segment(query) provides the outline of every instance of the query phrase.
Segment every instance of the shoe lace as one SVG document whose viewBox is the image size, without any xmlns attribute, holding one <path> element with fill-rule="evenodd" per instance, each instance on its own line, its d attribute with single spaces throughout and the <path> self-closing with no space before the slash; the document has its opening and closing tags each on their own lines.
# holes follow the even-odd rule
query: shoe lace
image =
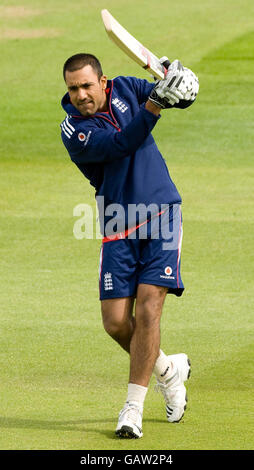
<svg viewBox="0 0 254 470">
<path fill-rule="evenodd" d="M 123 409 L 122 412 L 126 413 L 127 416 L 132 420 L 136 420 L 138 414 L 141 415 L 142 415 L 142 410 L 136 405 L 131 403 L 127 403 Z"/>
<path fill-rule="evenodd" d="M 174 386 L 174 384 L 165 384 L 161 382 L 157 381 L 157 383 L 154 387 L 154 389 L 157 393 L 161 392 L 164 398 L 166 403 L 170 403 L 172 407 L 173 406 L 177 406 L 177 390 Z"/>
<path fill-rule="evenodd" d="M 161 383 L 157 381 L 157 383 L 154 387 L 155 392 L 157 393 L 161 392 L 166 400 L 167 397 L 168 395 L 168 387 L 163 383 Z"/>
</svg>

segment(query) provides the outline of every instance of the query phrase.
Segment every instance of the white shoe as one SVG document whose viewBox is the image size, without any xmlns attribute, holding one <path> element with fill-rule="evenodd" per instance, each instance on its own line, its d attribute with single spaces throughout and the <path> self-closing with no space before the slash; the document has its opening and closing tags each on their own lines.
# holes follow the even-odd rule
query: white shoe
<svg viewBox="0 0 254 470">
<path fill-rule="evenodd" d="M 127 401 L 125 405 L 119 414 L 119 418 L 117 426 L 115 433 L 120 437 L 125 438 L 140 438 L 143 436 L 142 429 L 142 410 L 139 406 L 134 403 L 129 403 Z"/>
<path fill-rule="evenodd" d="M 190 376 L 190 361 L 187 355 L 182 353 L 168 356 L 169 361 L 173 364 L 173 369 L 171 375 L 163 382 L 157 381 L 157 386 L 162 393 L 164 397 L 166 405 L 166 410 L 167 420 L 170 422 L 179 422 L 182 418 L 187 405 L 187 396 L 186 389 L 184 383 Z"/>
</svg>

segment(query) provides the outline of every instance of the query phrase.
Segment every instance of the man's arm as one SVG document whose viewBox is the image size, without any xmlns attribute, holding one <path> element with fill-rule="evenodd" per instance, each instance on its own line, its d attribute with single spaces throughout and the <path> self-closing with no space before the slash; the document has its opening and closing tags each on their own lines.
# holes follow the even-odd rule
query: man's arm
<svg viewBox="0 0 254 470">
<path fill-rule="evenodd" d="M 71 158 L 74 162 L 79 164 L 86 163 L 95 163 L 108 162 L 130 156 L 135 153 L 149 135 L 160 117 L 160 108 L 152 103 L 148 102 L 141 106 L 139 111 L 135 117 L 122 129 L 118 131 L 112 127 L 112 129 L 105 129 L 87 124 L 81 132 L 80 126 L 77 130 L 72 126 L 74 130 L 69 138 L 62 130 L 62 140 Z M 82 137 L 80 141 L 80 133 Z"/>
<path fill-rule="evenodd" d="M 152 101 L 148 100 L 145 105 L 145 108 L 150 112 L 156 115 L 157 116 L 159 116 L 161 111 L 161 107 L 159 107 L 155 104 Z"/>
</svg>

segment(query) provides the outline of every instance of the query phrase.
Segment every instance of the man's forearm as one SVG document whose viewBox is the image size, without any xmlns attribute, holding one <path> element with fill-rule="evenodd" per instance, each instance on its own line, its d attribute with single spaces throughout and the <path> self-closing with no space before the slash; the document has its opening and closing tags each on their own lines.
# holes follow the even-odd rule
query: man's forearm
<svg viewBox="0 0 254 470">
<path fill-rule="evenodd" d="M 148 100 L 145 105 L 145 108 L 149 111 L 157 116 L 160 114 L 161 110 L 161 108 L 157 106 L 152 102 L 149 100 Z"/>
</svg>

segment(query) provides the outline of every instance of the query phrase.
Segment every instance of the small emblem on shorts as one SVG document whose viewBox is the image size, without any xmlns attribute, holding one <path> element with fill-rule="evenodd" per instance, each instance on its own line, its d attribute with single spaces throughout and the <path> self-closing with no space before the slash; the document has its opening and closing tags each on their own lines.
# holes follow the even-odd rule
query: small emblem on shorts
<svg viewBox="0 0 254 470">
<path fill-rule="evenodd" d="M 104 274 L 104 290 L 113 290 L 113 284 L 112 277 L 112 273 L 111 273 L 108 272 Z"/>
<path fill-rule="evenodd" d="M 78 135 L 78 139 L 82 142 L 86 139 L 86 135 L 82 132 L 81 131 Z"/>
<path fill-rule="evenodd" d="M 169 266 L 167 266 L 164 270 L 165 275 L 160 275 L 160 278 L 167 279 L 173 279 L 174 281 L 175 277 L 173 276 L 171 276 L 171 275 L 173 271 L 171 267 Z"/>
<path fill-rule="evenodd" d="M 167 266 L 164 271 L 166 275 L 170 276 L 172 273 L 172 268 L 169 266 Z"/>
</svg>

